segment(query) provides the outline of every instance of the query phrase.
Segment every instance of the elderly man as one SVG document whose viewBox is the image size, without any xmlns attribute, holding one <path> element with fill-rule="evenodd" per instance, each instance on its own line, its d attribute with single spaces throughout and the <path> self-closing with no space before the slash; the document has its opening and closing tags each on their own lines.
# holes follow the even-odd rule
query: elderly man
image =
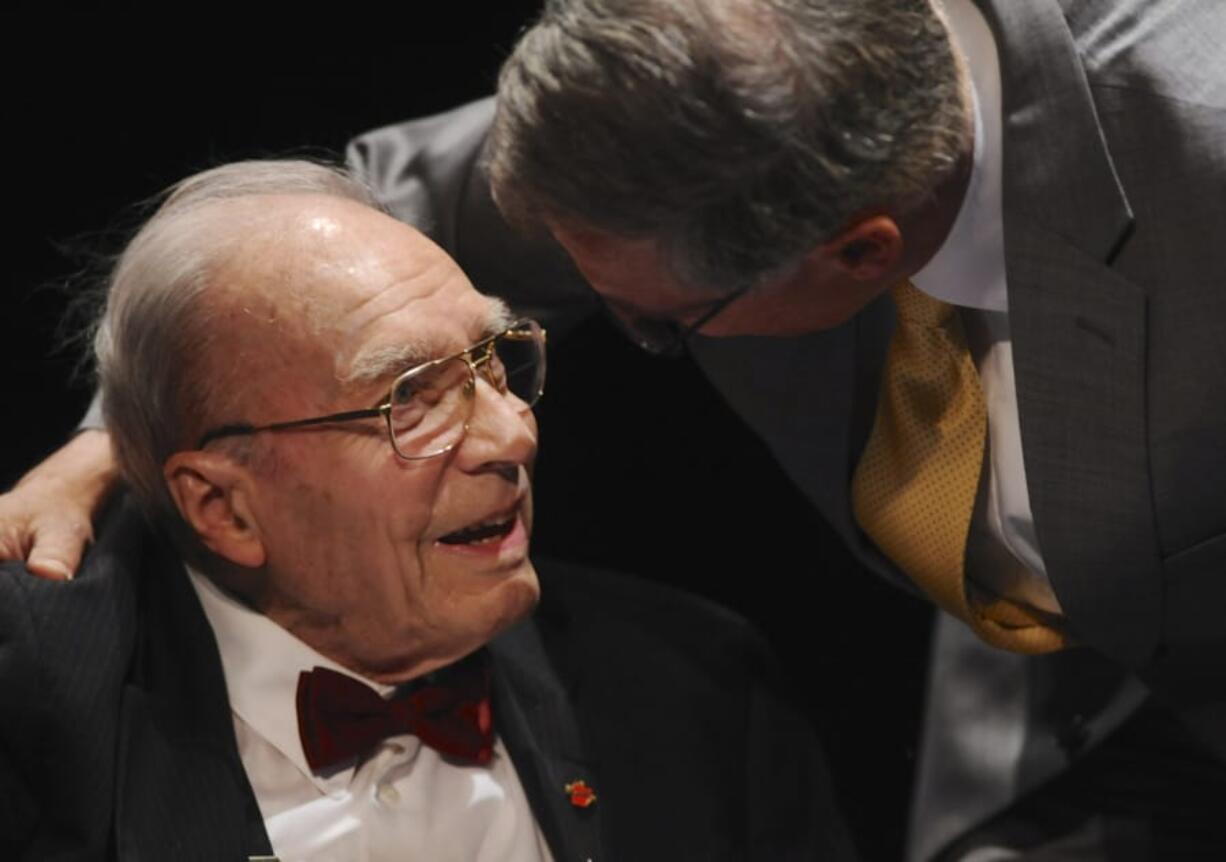
<svg viewBox="0 0 1226 862">
<path fill-rule="evenodd" d="M 376 210 L 364 188 L 341 171 L 301 162 L 251 162 L 221 167 L 182 181 L 131 242 L 114 270 L 96 343 L 108 427 L 135 506 L 120 504 L 74 582 L 55 585 L 6 565 L 0 580 L 0 846 L 4 858 L 342 859 L 346 860 L 833 859 L 848 853 L 811 732 L 777 696 L 763 649 L 743 625 L 723 612 L 631 580 L 571 570 L 537 572 L 528 557 L 536 428 L 531 409 L 544 384 L 544 331 L 476 292 L 448 256 L 414 230 Z M 548 599 L 533 619 L 542 581 Z"/>
</svg>

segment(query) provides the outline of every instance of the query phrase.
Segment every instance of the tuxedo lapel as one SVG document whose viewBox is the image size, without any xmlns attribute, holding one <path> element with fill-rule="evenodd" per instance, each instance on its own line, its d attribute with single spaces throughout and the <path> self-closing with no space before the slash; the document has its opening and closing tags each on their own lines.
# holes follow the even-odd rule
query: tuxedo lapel
<svg viewBox="0 0 1226 862">
<path fill-rule="evenodd" d="M 1026 477 L 1039 542 L 1051 582 L 1077 638 L 1134 667 L 1149 657 L 1159 636 L 1161 597 L 1157 541 L 1150 490 L 1146 419 L 1146 306 L 1144 292 L 1108 267 L 1127 236 L 1133 218 L 1105 143 L 1079 54 L 1060 7 L 1052 0 L 1021 3 L 981 0 L 980 4 L 997 39 L 1001 61 L 1004 139 L 1003 201 L 1009 309 Z M 1102 600 L 1108 583 L 1111 601 Z"/>
<path fill-rule="evenodd" d="M 177 557 L 156 540 L 150 539 L 141 565 L 139 591 L 141 630 L 129 681 L 122 694 L 116 793 L 116 843 L 119 860 L 177 859 L 241 859 L 272 854 L 262 819 L 237 751 L 226 690 L 214 637 Z"/>
<path fill-rule="evenodd" d="M 162 859 L 191 860 L 240 859 L 271 854 L 271 848 L 241 766 L 219 741 L 196 736 L 184 726 L 180 712 L 143 689 L 128 687 L 122 704 L 116 812 L 116 836 L 117 858 L 130 861 Z"/>
<path fill-rule="evenodd" d="M 572 705 L 577 692 L 565 684 L 545 651 L 535 619 L 528 619 L 493 641 L 488 647 L 493 667 L 493 705 L 496 729 L 507 748 L 531 806 L 556 862 L 600 862 L 606 858 L 602 850 L 599 802 L 585 809 L 573 804 L 565 788 L 570 782 L 583 781 L 599 795 L 600 786 L 595 767 L 584 751 L 580 725 Z"/>
</svg>

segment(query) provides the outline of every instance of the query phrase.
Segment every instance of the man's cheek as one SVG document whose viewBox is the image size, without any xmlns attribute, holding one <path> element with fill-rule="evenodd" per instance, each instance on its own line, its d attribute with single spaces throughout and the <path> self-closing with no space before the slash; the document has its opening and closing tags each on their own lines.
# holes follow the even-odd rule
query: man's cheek
<svg viewBox="0 0 1226 862">
<path fill-rule="evenodd" d="M 411 592 L 420 590 L 427 571 L 431 568 L 435 542 L 428 537 L 432 535 L 429 514 L 420 510 L 398 511 L 387 519 L 384 529 L 378 533 L 381 537 L 379 553 L 384 556 L 391 576 L 398 581 L 404 591 Z"/>
</svg>

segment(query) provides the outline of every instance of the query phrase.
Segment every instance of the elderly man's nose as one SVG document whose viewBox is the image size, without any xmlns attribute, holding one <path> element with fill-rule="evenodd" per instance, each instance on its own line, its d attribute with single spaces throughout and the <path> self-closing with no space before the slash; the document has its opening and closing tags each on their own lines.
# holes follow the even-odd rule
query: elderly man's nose
<svg viewBox="0 0 1226 862">
<path fill-rule="evenodd" d="M 535 456 L 537 444 L 536 423 L 530 408 L 512 394 L 500 392 L 483 378 L 479 377 L 474 396 L 476 400 L 460 454 L 469 469 L 499 464 L 517 465 L 530 463 Z"/>
</svg>

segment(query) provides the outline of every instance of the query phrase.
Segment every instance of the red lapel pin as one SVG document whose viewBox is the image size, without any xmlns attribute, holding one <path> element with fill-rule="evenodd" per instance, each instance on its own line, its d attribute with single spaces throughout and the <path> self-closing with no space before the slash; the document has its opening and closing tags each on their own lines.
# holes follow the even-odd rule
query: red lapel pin
<svg viewBox="0 0 1226 862">
<path fill-rule="evenodd" d="M 597 802 L 597 797 L 592 788 L 587 785 L 585 781 L 581 780 L 576 780 L 564 785 L 564 790 L 569 796 L 570 802 L 574 807 L 587 809 Z"/>
</svg>

